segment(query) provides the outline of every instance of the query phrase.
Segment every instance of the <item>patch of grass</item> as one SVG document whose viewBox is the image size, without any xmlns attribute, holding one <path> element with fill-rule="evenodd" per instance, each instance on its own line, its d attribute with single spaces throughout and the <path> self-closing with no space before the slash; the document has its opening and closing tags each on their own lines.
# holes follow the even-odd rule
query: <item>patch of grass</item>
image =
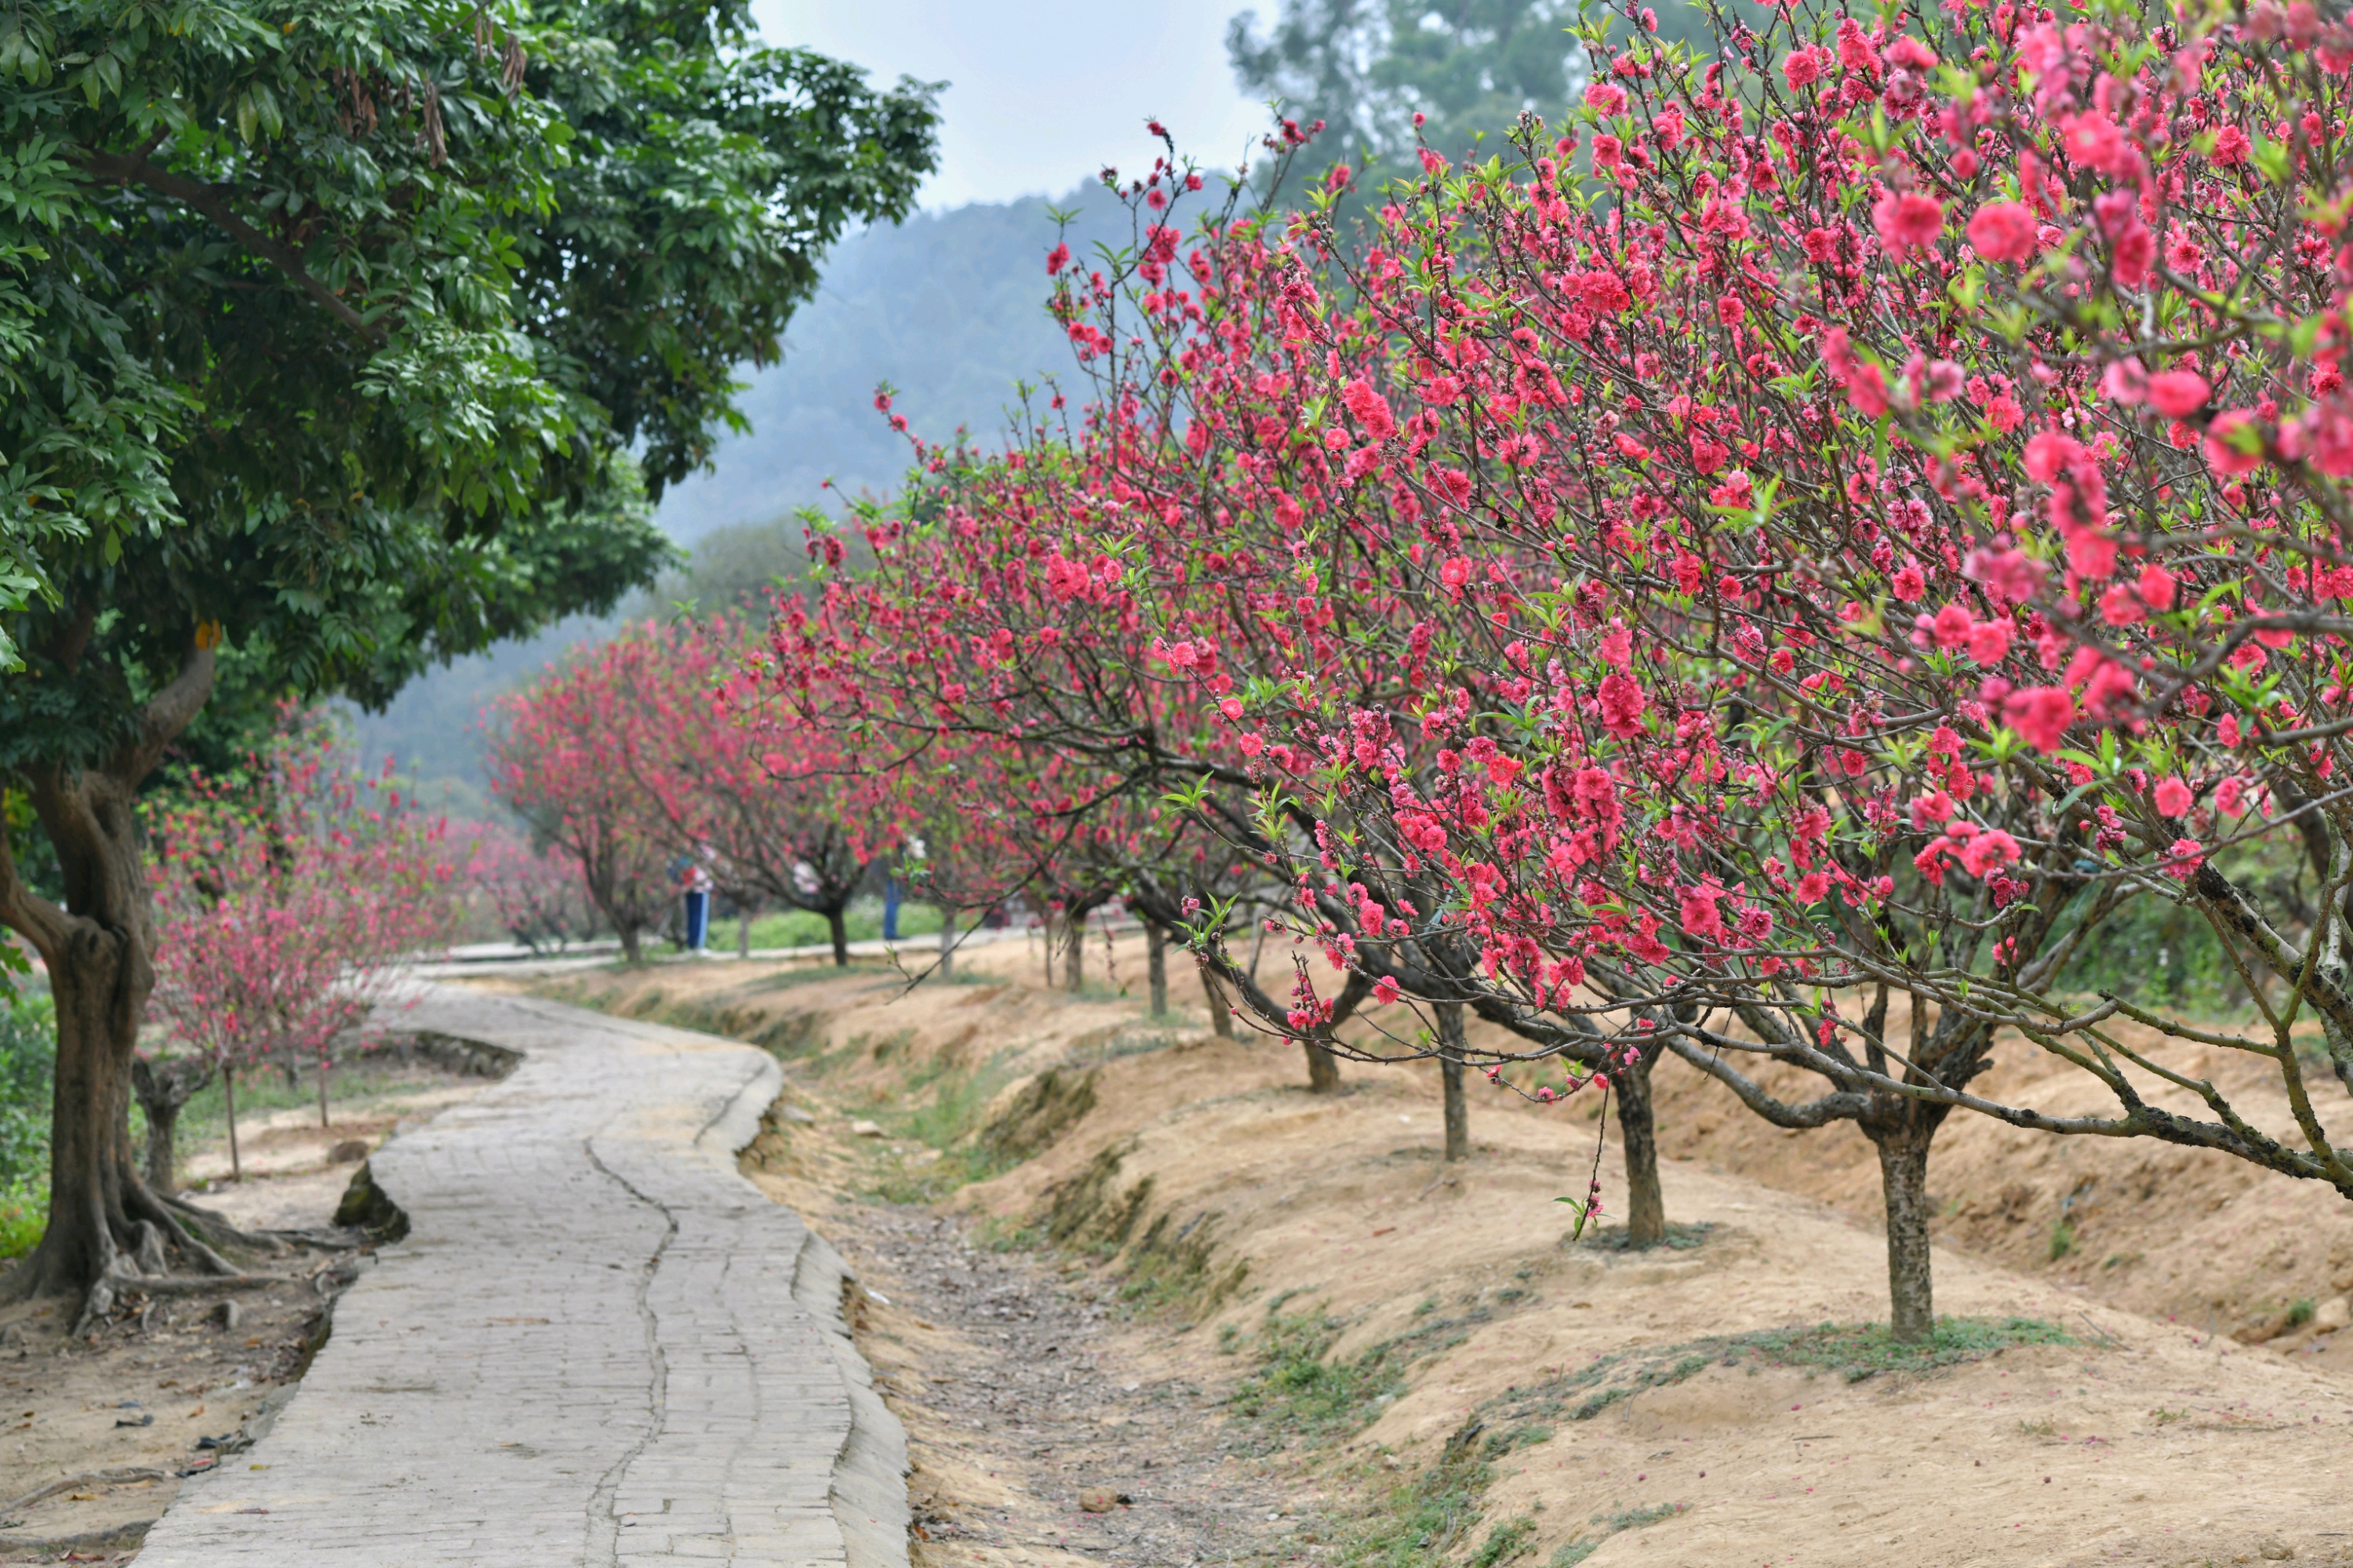
<svg viewBox="0 0 2353 1568">
<path fill-rule="evenodd" d="M 1762 1330 L 1744 1335 L 1711 1337 L 1679 1346 L 1601 1356 L 1582 1368 L 1507 1393 L 1496 1407 L 1514 1416 L 1586 1421 L 1650 1389 L 1675 1385 L 1715 1365 L 1761 1364 L 1834 1372 L 1851 1383 L 1883 1373 L 1917 1373 L 1979 1360 L 2013 1346 L 2035 1344 L 2073 1345 L 2077 1341 L 2055 1325 L 2025 1317 L 1987 1319 L 1940 1318 L 1929 1343 L 1895 1342 L 1883 1326 L 1824 1323 L 1813 1328 Z"/>
<path fill-rule="evenodd" d="M 1349 1568 L 1422 1568 L 1447 1561 L 1453 1551 L 1468 1539 L 1482 1515 L 1482 1497 L 1493 1476 L 1492 1464 L 1482 1456 L 1477 1441 L 1482 1429 L 1474 1420 L 1451 1436 L 1436 1463 L 1415 1478 L 1393 1489 L 1367 1524 L 1344 1549 L 1343 1563 Z"/>
<path fill-rule="evenodd" d="M 234 1091 L 241 1137 L 269 1113 L 297 1108 L 316 1112 L 318 1092 L 314 1065 L 308 1065 L 290 1086 L 283 1070 L 273 1064 L 239 1070 Z M 330 1070 L 329 1102 L 331 1119 L 341 1106 L 363 1099 L 380 1101 L 424 1094 L 436 1086 L 429 1083 L 399 1080 L 396 1070 L 363 1058 Z M 176 1126 L 176 1140 L 183 1156 L 202 1144 L 227 1142 L 226 1095 L 218 1075 L 188 1099 Z M 134 1139 L 143 1130 L 133 1104 Z"/>
<path fill-rule="evenodd" d="M 53 1003 L 46 994 L 25 994 L 0 1011 L 0 1260 L 21 1255 L 37 1245 L 45 1229 L 47 1213 L 50 1115 L 56 1044 Z"/>
<path fill-rule="evenodd" d="M 1549 1568 L 1572 1568 L 1583 1563 L 1613 1534 L 1649 1526 L 1677 1516 L 1688 1510 L 1686 1502 L 1632 1508 L 1593 1516 L 1589 1521 L 1598 1533 L 1583 1535 L 1561 1546 L 1550 1561 Z"/>
<path fill-rule="evenodd" d="M 1498 1526 L 1491 1532 L 1486 1541 L 1466 1562 L 1465 1568 L 1493 1568 L 1528 1554 L 1537 1527 L 1533 1518 L 1523 1516 Z"/>
<path fill-rule="evenodd" d="M 0 1190 L 0 1260 L 17 1257 L 31 1250 L 39 1241 L 45 1231 L 47 1213 L 46 1181 L 37 1188 L 25 1183 Z"/>
<path fill-rule="evenodd" d="M 1493 1319 L 1495 1314 L 1485 1306 L 1475 1306 L 1460 1317 L 1430 1319 L 1405 1333 L 1378 1343 L 1351 1361 L 1325 1359 L 1345 1325 L 1319 1312 L 1282 1313 L 1291 1292 L 1271 1302 L 1260 1341 L 1261 1369 L 1229 1397 L 1235 1413 L 1261 1428 L 1243 1451 L 1266 1454 L 1293 1437 L 1312 1442 L 1353 1433 L 1371 1422 L 1386 1404 L 1405 1390 L 1405 1374 L 1414 1363 L 1463 1343 L 1472 1329 Z"/>
<path fill-rule="evenodd" d="M 2298 1298 L 2289 1305 L 2285 1317 L 2286 1324 L 2291 1329 L 2300 1327 L 2311 1320 L 2316 1312 L 2316 1303 L 2310 1298 Z"/>
<path fill-rule="evenodd" d="M 1403 1360 L 1391 1358 L 1385 1344 L 1352 1361 L 1327 1358 L 1344 1326 L 1338 1319 L 1315 1311 L 1288 1314 L 1271 1308 L 1261 1332 L 1261 1366 L 1229 1399 L 1236 1414 L 1258 1426 L 1260 1442 L 1244 1446 L 1249 1452 L 1267 1453 L 1292 1436 L 1311 1441 L 1353 1433 L 1370 1423 L 1384 1404 L 1404 1391 Z"/>
<path fill-rule="evenodd" d="M 875 1118 L 895 1137 L 915 1140 L 938 1155 L 917 1164 L 902 1160 L 881 1175 L 875 1194 L 896 1204 L 934 1202 L 965 1185 L 991 1178 L 1021 1162 L 1018 1155 L 976 1137 L 984 1110 L 1008 1076 L 995 1062 L 978 1068 L 957 1068 L 936 1061 L 915 1069 L 875 1109 Z M 878 1047 L 878 1061 L 887 1053 Z"/>
<path fill-rule="evenodd" d="M 830 927 L 824 916 L 804 911 L 784 910 L 755 916 L 751 926 L 751 945 L 755 948 L 823 946 L 831 942 Z M 881 937 L 882 902 L 877 897 L 856 898 L 844 912 L 845 935 L 849 941 L 870 940 Z M 934 906 L 902 902 L 899 909 L 898 939 L 907 942 L 923 936 L 936 938 L 940 927 L 940 911 Z M 713 921 L 709 945 L 723 954 L 733 952 L 738 933 L 735 920 Z"/>
<path fill-rule="evenodd" d="M 1670 1222 L 1664 1238 L 1657 1246 L 1671 1251 L 1691 1250 L 1701 1246 L 1719 1226 L 1715 1222 L 1683 1224 Z M 1611 1226 L 1594 1230 L 1574 1245 L 1611 1252 L 1630 1252 L 1642 1249 L 1634 1249 L 1627 1226 Z"/>
<path fill-rule="evenodd" d="M 2048 1249 L 2048 1261 L 2055 1263 L 2068 1255 L 2073 1250 L 2075 1241 L 2075 1234 L 2072 1226 L 2063 1220 L 2054 1224 L 2051 1234 Z"/>
</svg>

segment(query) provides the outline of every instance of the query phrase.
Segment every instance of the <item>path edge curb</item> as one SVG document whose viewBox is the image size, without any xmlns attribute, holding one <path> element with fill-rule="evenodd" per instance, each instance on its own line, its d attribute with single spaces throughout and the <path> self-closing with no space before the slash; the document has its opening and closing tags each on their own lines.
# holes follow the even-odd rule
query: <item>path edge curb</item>
<svg viewBox="0 0 2353 1568">
<path fill-rule="evenodd" d="M 844 1295 L 854 1277 L 845 1259 L 800 1216 L 805 1239 L 793 1270 L 792 1295 L 817 1323 L 841 1380 L 850 1416 L 849 1430 L 834 1462 L 828 1500 L 843 1539 L 847 1568 L 907 1568 L 913 1512 L 905 1483 L 911 1468 L 905 1429 L 874 1388 L 871 1369 L 855 1345 L 843 1311 Z M 733 1158 L 757 1137 L 765 1115 L 785 1087 L 781 1066 L 767 1052 L 746 1046 L 757 1054 L 761 1066 L 696 1139 L 698 1144 L 714 1143 Z"/>
</svg>

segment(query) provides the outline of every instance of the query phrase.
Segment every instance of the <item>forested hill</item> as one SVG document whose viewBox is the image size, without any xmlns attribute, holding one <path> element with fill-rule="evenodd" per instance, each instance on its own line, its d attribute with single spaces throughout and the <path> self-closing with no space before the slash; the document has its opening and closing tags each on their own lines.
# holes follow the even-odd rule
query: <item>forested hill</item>
<svg viewBox="0 0 2353 1568">
<path fill-rule="evenodd" d="M 884 380 L 901 390 L 897 406 L 919 434 L 943 439 L 962 424 L 979 435 L 999 430 L 1017 382 L 1068 371 L 1072 362 L 1067 342 L 1043 308 L 1049 287 L 1043 260 L 1054 243 L 1053 207 L 1084 211 L 1074 230 L 1090 240 L 1110 239 L 1125 217 L 1098 188 L 1053 202 L 1036 198 L 916 215 L 901 227 L 871 228 L 840 243 L 827 264 L 819 294 L 791 323 L 784 363 L 754 373 L 741 403 L 754 429 L 722 444 L 713 472 L 693 476 L 665 497 L 658 516 L 670 535 L 689 544 L 713 527 L 771 519 L 821 498 L 827 478 L 849 494 L 893 488 L 908 464 L 908 445 L 872 408 L 872 392 Z"/>
</svg>

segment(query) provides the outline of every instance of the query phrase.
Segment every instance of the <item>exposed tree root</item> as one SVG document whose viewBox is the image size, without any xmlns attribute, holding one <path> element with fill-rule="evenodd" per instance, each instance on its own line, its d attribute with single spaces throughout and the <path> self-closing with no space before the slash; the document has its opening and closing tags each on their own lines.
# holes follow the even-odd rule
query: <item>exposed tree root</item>
<svg viewBox="0 0 2353 1568">
<path fill-rule="evenodd" d="M 140 1217 L 160 1223 L 204 1269 L 216 1274 L 232 1275 L 243 1272 L 196 1234 L 199 1229 L 232 1245 L 271 1255 L 282 1254 L 286 1249 L 282 1244 L 255 1236 L 237 1229 L 224 1218 L 175 1200 L 161 1197 L 142 1185 L 126 1192 L 126 1207 L 140 1210 Z"/>
<path fill-rule="evenodd" d="M 100 1550 L 140 1544 L 155 1520 L 132 1520 L 114 1527 L 56 1537 L 23 1537 L 0 1535 L 0 1546 L 15 1551 L 31 1551 L 47 1553 Z"/>
<path fill-rule="evenodd" d="M 197 1205 L 178 1195 L 152 1194 L 156 1202 L 171 1210 L 184 1226 L 198 1229 L 216 1241 L 272 1254 L 285 1250 L 281 1236 L 306 1233 L 266 1231 L 251 1232 L 242 1230 L 219 1213 Z"/>
<path fill-rule="evenodd" d="M 292 1282 L 285 1277 L 251 1275 L 228 1263 L 211 1249 L 180 1233 L 184 1247 L 210 1272 L 189 1276 L 169 1276 L 162 1230 L 153 1222 L 143 1219 L 133 1222 L 139 1243 L 128 1255 L 116 1246 L 110 1232 L 100 1231 L 103 1266 L 98 1279 L 90 1287 L 69 1334 L 79 1337 L 105 1322 L 123 1292 L 135 1291 L 152 1295 L 196 1293 L 210 1288 L 238 1288 Z"/>
<path fill-rule="evenodd" d="M 52 1482 L 0 1505 L 0 1514 L 11 1514 L 65 1491 L 87 1485 L 124 1484 L 136 1481 L 168 1479 L 174 1472 L 152 1467 L 126 1467 L 110 1468 L 75 1474 Z M 10 1541 L 11 1545 L 23 1544 Z"/>
</svg>

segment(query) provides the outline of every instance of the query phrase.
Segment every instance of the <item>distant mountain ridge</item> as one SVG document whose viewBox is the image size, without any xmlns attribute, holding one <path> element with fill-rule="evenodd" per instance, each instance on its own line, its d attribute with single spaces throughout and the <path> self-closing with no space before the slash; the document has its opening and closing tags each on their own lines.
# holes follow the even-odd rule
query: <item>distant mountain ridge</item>
<svg viewBox="0 0 2353 1568">
<path fill-rule="evenodd" d="M 755 373 L 740 401 L 753 431 L 721 442 L 712 471 L 691 476 L 664 496 L 657 516 L 671 536 L 689 543 L 715 527 L 772 519 L 827 500 L 824 481 L 847 495 L 894 490 L 910 462 L 909 445 L 871 406 L 877 384 L 891 383 L 914 433 L 943 440 L 962 425 L 982 439 L 1001 433 L 1018 384 L 1067 372 L 1073 363 L 1066 337 L 1044 309 L 1050 287 L 1043 261 L 1057 240 L 1052 210 L 1076 211 L 1071 248 L 1083 258 L 1096 241 L 1125 242 L 1126 215 L 1100 187 L 1087 187 L 1057 201 L 1037 198 L 920 214 L 897 228 L 871 228 L 839 243 L 828 260 L 818 296 L 791 323 L 783 362 Z"/>
</svg>

